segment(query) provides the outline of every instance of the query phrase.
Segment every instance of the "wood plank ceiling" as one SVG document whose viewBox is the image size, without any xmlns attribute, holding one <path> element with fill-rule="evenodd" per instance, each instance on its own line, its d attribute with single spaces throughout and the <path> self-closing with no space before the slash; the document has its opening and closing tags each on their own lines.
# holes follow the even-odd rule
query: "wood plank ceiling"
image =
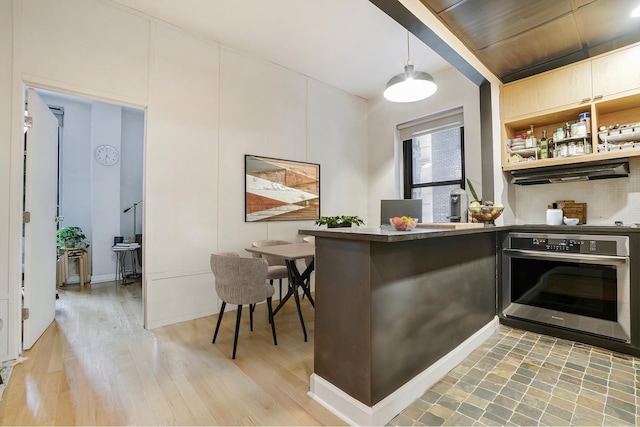
<svg viewBox="0 0 640 427">
<path fill-rule="evenodd" d="M 640 4 L 640 0 L 537 0 L 533 1 L 511 0 L 419 0 L 428 8 L 497 76 L 505 83 L 575 62 L 640 41 L 640 18 L 630 18 L 630 12 Z"/>
</svg>

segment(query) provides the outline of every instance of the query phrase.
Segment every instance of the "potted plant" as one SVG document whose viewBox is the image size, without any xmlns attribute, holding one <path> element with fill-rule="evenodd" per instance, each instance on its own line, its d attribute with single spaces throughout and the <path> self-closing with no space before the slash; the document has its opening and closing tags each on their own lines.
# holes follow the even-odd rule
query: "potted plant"
<svg viewBox="0 0 640 427">
<path fill-rule="evenodd" d="M 70 226 L 72 227 L 61 228 L 57 230 L 57 244 L 58 248 L 73 248 L 85 250 L 89 247 L 89 242 L 86 237 L 81 228 L 76 226 Z"/>
<path fill-rule="evenodd" d="M 315 221 L 315 225 L 322 226 L 320 225 L 325 225 L 329 228 L 350 227 L 354 224 L 354 225 L 359 226 L 364 224 L 363 220 L 357 216 L 349 216 L 343 215 L 341 216 L 323 216 L 316 220 Z"/>
</svg>

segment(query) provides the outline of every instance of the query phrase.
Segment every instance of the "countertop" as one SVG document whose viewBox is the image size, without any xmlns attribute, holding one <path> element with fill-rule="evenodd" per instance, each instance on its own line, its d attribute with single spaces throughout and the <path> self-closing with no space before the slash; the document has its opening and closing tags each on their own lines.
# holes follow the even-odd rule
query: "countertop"
<svg viewBox="0 0 640 427">
<path fill-rule="evenodd" d="M 560 226 L 551 226 L 543 224 L 534 224 L 530 225 L 506 225 L 467 229 L 454 229 L 442 228 L 416 229 L 408 231 L 397 231 L 390 226 L 374 227 L 362 227 L 322 229 L 300 229 L 298 234 L 341 239 L 383 242 L 395 242 L 452 236 L 485 233 L 514 231 L 571 234 L 583 234 L 626 235 L 640 233 L 640 227 L 620 226 L 598 226 L 594 225 Z"/>
</svg>

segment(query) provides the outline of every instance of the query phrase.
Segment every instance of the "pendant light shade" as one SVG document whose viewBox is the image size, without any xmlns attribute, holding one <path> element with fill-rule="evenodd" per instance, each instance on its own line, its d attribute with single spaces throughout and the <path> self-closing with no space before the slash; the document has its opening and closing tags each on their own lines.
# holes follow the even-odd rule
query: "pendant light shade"
<svg viewBox="0 0 640 427">
<path fill-rule="evenodd" d="M 399 74 L 390 79 L 384 92 L 384 97 L 388 100 L 393 102 L 404 103 L 422 100 L 434 94 L 437 90 L 437 86 L 432 76 L 426 72 L 415 71 L 412 63 L 409 58 L 409 34 L 407 31 L 407 54 L 408 58 L 407 63 L 404 68 L 404 73 Z"/>
</svg>

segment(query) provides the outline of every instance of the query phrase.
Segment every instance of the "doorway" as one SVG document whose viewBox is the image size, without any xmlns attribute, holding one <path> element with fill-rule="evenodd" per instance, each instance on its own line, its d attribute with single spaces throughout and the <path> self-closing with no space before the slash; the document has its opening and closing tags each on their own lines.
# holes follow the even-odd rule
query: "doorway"
<svg viewBox="0 0 640 427">
<path fill-rule="evenodd" d="M 143 110 L 42 89 L 35 89 L 38 95 L 56 114 L 59 120 L 59 137 L 58 156 L 53 156 L 49 161 L 57 163 L 58 173 L 57 186 L 58 228 L 80 227 L 89 242 L 85 282 L 95 285 L 116 280 L 116 253 L 111 249 L 117 237 L 127 241 L 142 241 L 143 217 L 143 155 L 145 114 Z M 73 264 L 69 264 L 70 268 L 65 286 L 81 291 L 90 290 L 90 285 L 80 289 L 80 277 Z M 127 261 L 126 270 L 129 276 L 140 277 L 142 272 L 142 256 Z M 114 152 L 116 157 L 105 163 L 99 154 L 105 146 Z M 26 168 L 25 179 L 29 179 L 29 173 Z M 25 271 L 35 266 L 25 265 Z M 130 209 L 135 203 L 136 209 Z M 55 259 L 55 252 L 50 255 Z"/>
</svg>

